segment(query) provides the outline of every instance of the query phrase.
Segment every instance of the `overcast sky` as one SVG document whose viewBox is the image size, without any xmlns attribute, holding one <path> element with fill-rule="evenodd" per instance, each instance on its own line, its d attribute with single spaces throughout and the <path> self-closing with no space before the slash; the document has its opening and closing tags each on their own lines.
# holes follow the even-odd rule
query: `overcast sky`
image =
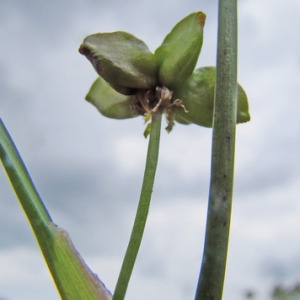
<svg viewBox="0 0 300 300">
<path fill-rule="evenodd" d="M 203 47 L 198 66 L 216 65 L 217 1 L 191 0 L 166 1 L 154 0 L 101 1 L 85 0 L 46 1 L 0 0 L 0 115 L 13 138 L 42 197 L 55 223 L 69 231 L 75 245 L 93 271 L 98 274 L 109 289 L 113 292 L 129 237 L 140 192 L 148 140 L 143 137 L 144 126 L 142 118 L 119 121 L 104 118 L 84 98 L 92 82 L 97 76 L 87 59 L 78 53 L 78 47 L 86 35 L 101 31 L 125 30 L 144 40 L 153 52 L 176 22 L 193 11 L 202 10 L 207 14 Z M 247 289 L 257 290 L 257 299 L 266 299 L 271 287 L 279 282 L 291 285 L 300 281 L 300 203 L 299 199 L 300 179 L 300 122 L 299 118 L 300 80 L 300 40 L 298 35 L 300 6 L 299 0 L 239 0 L 239 81 L 248 93 L 252 121 L 237 128 L 235 188 L 227 274 L 224 295 L 224 300 L 241 299 Z M 211 129 L 177 124 L 170 135 L 162 131 L 160 156 L 149 219 L 140 252 L 127 295 L 128 300 L 172 299 L 177 300 L 193 299 L 201 262 L 210 173 Z M 14 195 L 2 167 L 0 177 L 0 299 L 13 300 L 50 300 L 59 298 L 27 221 Z"/>
</svg>

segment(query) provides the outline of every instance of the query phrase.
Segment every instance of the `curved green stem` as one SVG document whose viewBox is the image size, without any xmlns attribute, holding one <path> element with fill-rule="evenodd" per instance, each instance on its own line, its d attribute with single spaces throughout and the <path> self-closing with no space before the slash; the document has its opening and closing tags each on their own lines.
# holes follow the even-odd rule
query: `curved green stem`
<svg viewBox="0 0 300 300">
<path fill-rule="evenodd" d="M 124 299 L 135 262 L 141 242 L 148 214 L 153 187 L 157 164 L 158 159 L 161 125 L 161 112 L 156 114 L 153 114 L 151 126 L 150 136 L 143 182 L 140 197 L 139 203 L 130 239 L 119 276 L 113 297 L 113 300 L 120 300 Z"/>
<path fill-rule="evenodd" d="M 211 177 L 205 241 L 202 265 L 195 299 L 200 300 L 204 300 L 209 299 L 218 300 L 222 299 L 226 265 L 230 226 L 233 185 L 234 162 L 235 134 L 237 103 L 237 0 L 219 0 L 218 42 L 217 65 L 214 116 L 212 152 Z"/>
</svg>

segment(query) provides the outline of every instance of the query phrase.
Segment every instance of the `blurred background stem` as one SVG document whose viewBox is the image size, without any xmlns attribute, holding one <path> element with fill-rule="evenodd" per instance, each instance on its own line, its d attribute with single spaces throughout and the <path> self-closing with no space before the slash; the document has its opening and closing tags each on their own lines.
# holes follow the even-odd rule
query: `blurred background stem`
<svg viewBox="0 0 300 300">
<path fill-rule="evenodd" d="M 195 299 L 200 300 L 212 299 L 217 300 L 222 299 L 224 281 L 225 275 L 230 226 L 233 185 L 235 141 L 235 134 L 237 103 L 237 0 L 219 0 L 218 31 L 217 62 L 213 132 L 212 150 L 211 174 L 205 239 L 202 264 Z"/>
<path fill-rule="evenodd" d="M 161 125 L 161 113 L 159 112 L 152 116 L 151 128 L 147 154 L 146 163 L 143 182 L 140 197 L 139 203 L 130 239 L 118 279 L 113 297 L 113 300 L 120 300 L 124 299 L 132 272 L 140 246 L 149 210 L 150 203 L 153 187 L 158 160 Z"/>
</svg>

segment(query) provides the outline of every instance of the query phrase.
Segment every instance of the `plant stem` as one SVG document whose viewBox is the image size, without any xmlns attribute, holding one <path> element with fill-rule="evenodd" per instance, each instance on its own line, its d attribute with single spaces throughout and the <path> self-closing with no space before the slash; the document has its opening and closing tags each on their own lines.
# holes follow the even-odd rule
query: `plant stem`
<svg viewBox="0 0 300 300">
<path fill-rule="evenodd" d="M 139 202 L 135 219 L 130 239 L 119 276 L 113 297 L 113 300 L 123 300 L 125 296 L 134 265 L 140 247 L 145 226 L 149 210 L 150 203 L 158 160 L 161 125 L 161 113 L 159 112 L 152 116 L 151 128 L 147 154 L 146 163 L 143 182 Z"/>
<path fill-rule="evenodd" d="M 237 0 L 219 0 L 218 35 L 217 66 L 215 97 L 211 171 L 211 176 L 205 240 L 202 264 L 195 299 L 198 300 L 218 300 L 222 298 L 226 266 L 227 252 L 229 239 L 231 212 L 233 188 L 235 133 L 237 105 Z"/>
</svg>

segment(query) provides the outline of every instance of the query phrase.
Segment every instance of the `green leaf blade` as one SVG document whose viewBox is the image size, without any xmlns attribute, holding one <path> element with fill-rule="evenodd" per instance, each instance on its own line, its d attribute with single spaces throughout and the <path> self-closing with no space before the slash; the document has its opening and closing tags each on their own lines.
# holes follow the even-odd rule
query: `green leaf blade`
<svg viewBox="0 0 300 300">
<path fill-rule="evenodd" d="M 8 132 L 0 118 L 0 154 L 1 160 L 21 205 L 30 223 L 57 288 L 62 298 L 76 300 L 86 299 L 91 300 L 111 300 L 111 295 L 104 285 L 89 269 L 73 245 L 67 233 L 54 224 L 46 208 L 37 192 L 22 160 Z"/>
</svg>

